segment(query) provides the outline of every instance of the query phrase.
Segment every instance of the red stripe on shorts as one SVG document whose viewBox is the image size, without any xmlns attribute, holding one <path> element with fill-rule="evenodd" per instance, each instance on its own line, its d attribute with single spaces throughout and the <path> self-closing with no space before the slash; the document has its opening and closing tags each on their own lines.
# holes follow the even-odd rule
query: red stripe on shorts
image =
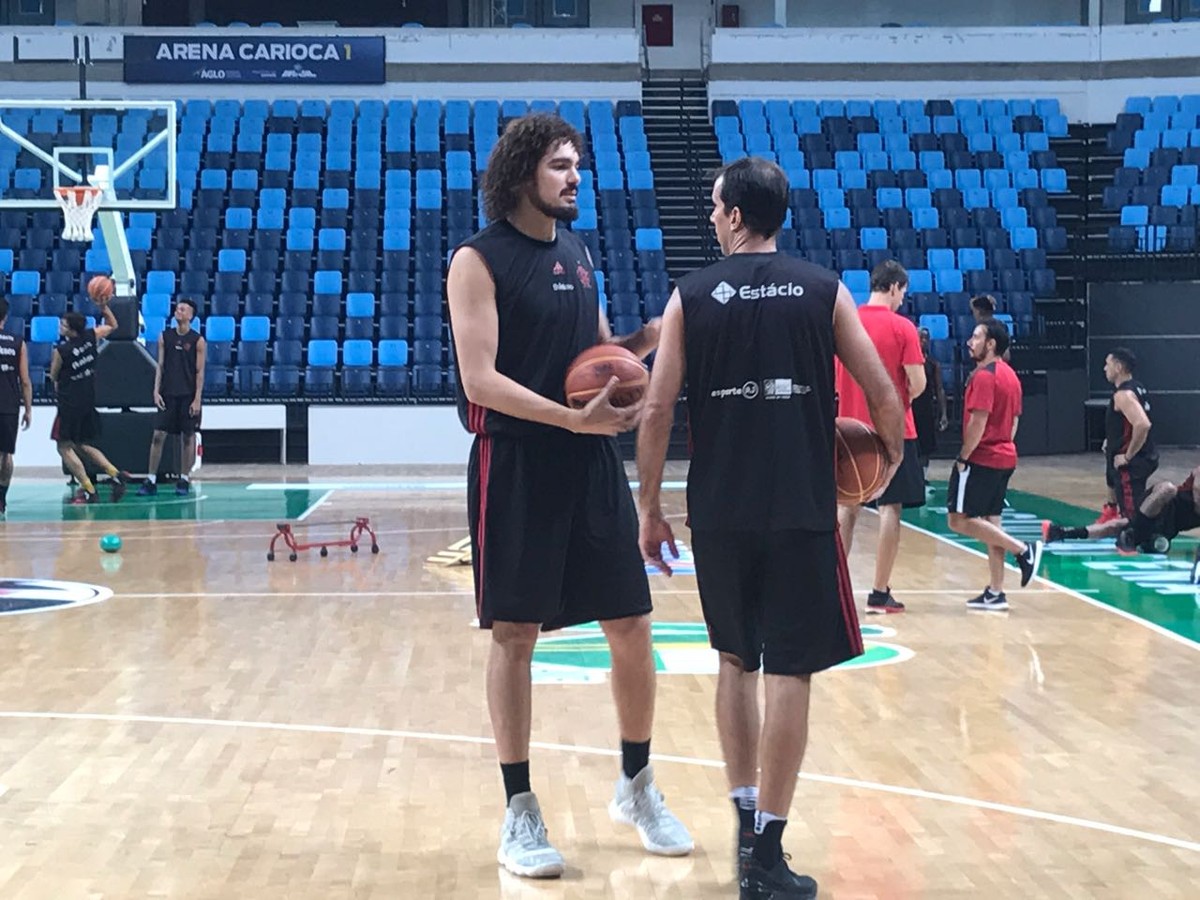
<svg viewBox="0 0 1200 900">
<path fill-rule="evenodd" d="M 854 656 L 861 655 L 864 651 L 862 636 L 858 620 L 852 584 L 850 579 L 846 557 L 839 532 L 835 529 L 835 534 L 837 558 L 837 576 L 839 591 L 839 597 L 846 626 L 848 639 Z"/>
<path fill-rule="evenodd" d="M 486 580 L 485 557 L 485 547 L 488 487 L 492 449 L 492 442 L 490 437 L 483 435 L 478 438 L 479 468 L 479 511 L 475 541 L 475 552 L 478 558 L 478 575 L 476 579 L 476 596 L 477 614 L 481 627 L 491 627 L 491 621 L 484 621 L 483 616 L 484 585 Z M 482 410 L 482 407 L 473 407 L 477 410 Z"/>
</svg>

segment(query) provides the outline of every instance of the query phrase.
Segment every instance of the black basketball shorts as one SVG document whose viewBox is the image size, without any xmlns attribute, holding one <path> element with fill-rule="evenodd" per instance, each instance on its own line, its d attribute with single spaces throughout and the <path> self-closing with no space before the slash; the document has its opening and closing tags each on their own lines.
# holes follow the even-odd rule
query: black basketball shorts
<svg viewBox="0 0 1200 900">
<path fill-rule="evenodd" d="M 13 454 L 15 450 L 20 418 L 19 414 L 0 414 L 0 453 Z"/>
<path fill-rule="evenodd" d="M 51 439 L 58 442 L 89 444 L 101 435 L 101 423 L 99 415 L 94 407 L 74 407 L 65 405 L 60 406 L 51 432 Z"/>
<path fill-rule="evenodd" d="M 493 622 L 538 623 L 547 631 L 584 623 L 647 614 L 652 610 L 648 580 L 638 545 L 638 519 L 628 481 L 615 439 L 566 433 L 517 438 L 478 435 L 472 448 L 468 471 L 468 507 L 477 608 L 481 628 L 490 628 Z"/>
<path fill-rule="evenodd" d="M 1002 515 L 1008 483 L 1015 469 L 999 469 L 973 463 L 968 465 L 960 472 L 956 464 L 952 470 L 947 491 L 947 507 L 949 512 L 961 514 L 970 518 L 998 517 Z"/>
<path fill-rule="evenodd" d="M 164 431 L 169 435 L 191 435 L 200 429 L 201 415 L 191 416 L 189 410 L 194 396 L 164 396 L 165 409 L 159 410 L 155 425 L 156 430 Z"/>
<path fill-rule="evenodd" d="M 1118 508 L 1122 517 L 1132 521 L 1146 496 L 1148 478 L 1158 469 L 1158 460 L 1148 461 L 1136 456 L 1127 466 L 1119 469 L 1112 466 L 1110 460 L 1107 466 L 1106 483 L 1114 490 Z"/>
<path fill-rule="evenodd" d="M 862 654 L 863 646 L 846 561 L 837 532 L 789 530 L 769 532 L 692 531 L 692 541 L 701 603 L 713 649 L 739 657 L 745 670 L 777 675 L 803 675 L 821 671 Z"/>
<path fill-rule="evenodd" d="M 902 462 L 889 485 L 879 499 L 870 505 L 875 507 L 900 504 L 905 508 L 919 508 L 925 505 L 925 487 L 923 466 L 921 461 L 919 442 L 915 439 L 909 439 L 904 441 L 904 452 Z"/>
</svg>

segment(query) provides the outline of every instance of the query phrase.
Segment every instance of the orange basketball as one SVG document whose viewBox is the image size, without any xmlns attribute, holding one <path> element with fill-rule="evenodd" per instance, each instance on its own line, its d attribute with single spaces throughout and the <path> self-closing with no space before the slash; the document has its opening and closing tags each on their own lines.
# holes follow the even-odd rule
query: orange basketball
<svg viewBox="0 0 1200 900">
<path fill-rule="evenodd" d="M 103 303 L 109 301 L 113 296 L 115 292 L 115 284 L 111 278 L 103 275 L 98 275 L 89 280 L 87 287 L 87 292 L 90 297 L 98 303 Z"/>
<path fill-rule="evenodd" d="M 857 505 L 866 502 L 880 487 L 888 466 L 886 450 L 881 438 L 869 425 L 857 419 L 839 416 L 836 420 L 835 463 L 838 502 L 843 505 Z"/>
<path fill-rule="evenodd" d="M 649 382 L 649 372 L 642 360 L 629 350 L 615 344 L 600 344 L 584 351 L 573 360 L 566 373 L 564 389 L 568 405 L 574 408 L 581 408 L 597 395 L 615 375 L 619 381 L 609 398 L 613 406 L 620 407 L 634 404 L 643 396 Z"/>
</svg>

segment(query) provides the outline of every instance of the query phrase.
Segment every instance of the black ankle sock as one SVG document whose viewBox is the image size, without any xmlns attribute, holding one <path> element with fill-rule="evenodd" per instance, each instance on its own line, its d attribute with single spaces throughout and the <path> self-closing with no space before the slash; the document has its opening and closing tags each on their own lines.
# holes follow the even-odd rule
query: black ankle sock
<svg viewBox="0 0 1200 900">
<path fill-rule="evenodd" d="M 1063 536 L 1068 539 L 1086 539 L 1088 536 L 1088 532 L 1086 527 L 1072 527 L 1063 529 Z"/>
<path fill-rule="evenodd" d="M 753 833 L 755 825 L 755 809 L 751 808 L 749 809 L 743 808 L 739 800 L 733 798 L 732 802 L 735 808 L 739 823 L 739 830 L 743 833 Z"/>
<path fill-rule="evenodd" d="M 649 764 L 650 748 L 650 741 L 640 742 L 632 742 L 621 740 L 622 768 L 626 777 L 632 779 Z"/>
<path fill-rule="evenodd" d="M 753 852 L 753 858 L 765 869 L 771 869 L 782 859 L 782 834 L 787 823 L 786 819 L 776 819 L 766 824 L 761 833 L 757 835 Z"/>
<path fill-rule="evenodd" d="M 0 485 L 0 503 L 5 503 L 6 501 L 9 485 L 5 484 Z"/>
<path fill-rule="evenodd" d="M 529 760 L 517 763 L 504 764 L 500 765 L 506 793 L 506 807 L 514 795 L 531 791 L 530 783 Z"/>
</svg>

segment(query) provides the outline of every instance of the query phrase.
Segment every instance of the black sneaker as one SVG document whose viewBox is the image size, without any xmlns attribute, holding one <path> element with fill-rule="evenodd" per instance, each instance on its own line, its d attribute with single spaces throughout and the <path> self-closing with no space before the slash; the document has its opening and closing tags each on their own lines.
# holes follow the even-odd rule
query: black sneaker
<svg viewBox="0 0 1200 900">
<path fill-rule="evenodd" d="M 740 879 L 752 855 L 756 835 L 754 826 L 755 810 L 743 810 L 735 799 L 733 802 L 737 816 L 737 832 L 735 844 L 735 877 Z"/>
<path fill-rule="evenodd" d="M 1009 607 L 1004 592 L 994 593 L 988 587 L 981 594 L 967 601 L 967 608 L 976 610 L 997 611 L 1007 611 Z"/>
<path fill-rule="evenodd" d="M 740 892 L 740 900 L 812 900 L 817 897 L 818 885 L 814 879 L 806 875 L 800 875 L 791 871 L 787 864 L 788 858 L 786 854 L 770 869 L 765 869 L 760 862 L 751 858 L 744 869 L 739 880 Z"/>
<path fill-rule="evenodd" d="M 1044 543 L 1053 543 L 1065 540 L 1064 528 L 1046 519 L 1042 524 L 1042 533 Z"/>
<path fill-rule="evenodd" d="M 118 502 L 125 496 L 128 486 L 125 477 L 128 473 L 119 473 L 110 480 L 111 488 L 111 502 Z"/>
<path fill-rule="evenodd" d="M 1021 573 L 1020 586 L 1025 587 L 1036 573 L 1040 563 L 1043 547 L 1043 541 L 1027 542 L 1024 552 L 1016 556 L 1016 561 Z"/>
<path fill-rule="evenodd" d="M 884 614 L 901 613 L 905 611 L 905 606 L 891 595 L 890 588 L 882 592 L 874 590 L 871 591 L 868 597 L 866 610 L 868 614 Z"/>
<path fill-rule="evenodd" d="M 1132 556 L 1137 554 L 1138 550 L 1135 540 L 1133 527 L 1127 527 L 1118 534 L 1116 541 L 1116 550 L 1118 554 L 1125 556 Z"/>
</svg>

